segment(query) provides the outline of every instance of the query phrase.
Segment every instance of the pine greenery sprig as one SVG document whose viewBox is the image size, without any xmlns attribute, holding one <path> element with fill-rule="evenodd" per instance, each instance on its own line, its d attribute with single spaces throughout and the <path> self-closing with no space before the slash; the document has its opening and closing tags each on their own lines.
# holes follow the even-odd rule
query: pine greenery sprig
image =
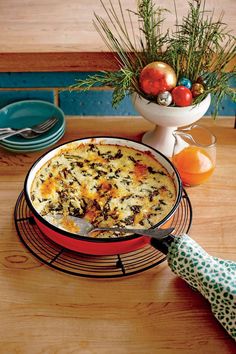
<svg viewBox="0 0 236 354">
<path fill-rule="evenodd" d="M 228 64 L 236 55 L 236 46 L 235 37 L 231 35 L 226 26 L 222 21 L 222 15 L 214 22 L 214 13 L 210 12 L 205 9 L 205 1 L 195 0 L 189 3 L 189 10 L 187 16 L 183 18 L 181 24 L 178 24 L 178 19 L 176 13 L 176 30 L 172 35 L 169 41 L 169 45 L 166 51 L 167 61 L 171 66 L 175 68 L 178 77 L 188 77 L 193 83 L 200 77 L 204 78 L 206 89 L 203 94 L 197 97 L 194 102 L 196 104 L 203 100 L 209 93 L 213 96 L 214 106 L 213 116 L 216 117 L 221 100 L 227 95 L 236 103 L 235 91 L 229 87 L 229 81 L 232 76 L 235 76 L 235 67 L 231 74 L 225 72 L 225 69 Z"/>
<path fill-rule="evenodd" d="M 128 91 L 130 93 L 137 92 L 141 93 L 137 82 L 138 73 L 135 75 L 133 71 L 128 68 L 122 68 L 118 71 L 114 72 L 110 72 L 102 71 L 98 74 L 94 75 L 90 75 L 84 80 L 80 79 L 74 84 L 69 87 L 70 91 L 81 89 L 84 91 L 88 91 L 92 87 L 96 86 L 101 87 L 107 86 L 113 88 L 112 103 L 113 107 L 117 107 L 127 94 Z"/>
<path fill-rule="evenodd" d="M 174 67 L 178 66 L 177 63 L 181 63 L 179 70 L 179 74 L 187 77 L 194 83 L 202 73 L 202 72 L 223 70 L 228 63 L 236 54 L 236 49 L 235 38 L 228 32 L 225 24 L 221 22 L 221 17 L 215 23 L 213 20 L 213 14 L 208 17 L 208 11 L 205 10 L 205 1 L 202 6 L 202 1 L 198 0 L 194 0 L 193 2 L 189 2 L 189 11 L 186 17 L 183 17 L 182 23 L 180 25 L 176 25 L 176 29 L 169 41 L 169 45 L 166 52 L 167 56 L 170 55 L 170 64 Z M 222 42 L 227 42 L 222 45 Z"/>
<path fill-rule="evenodd" d="M 168 10 L 158 7 L 152 1 L 148 0 L 144 0 L 139 3 L 138 7 L 138 11 L 136 14 L 139 20 L 139 28 L 140 32 L 144 35 L 144 41 L 140 35 L 140 52 L 143 53 L 143 64 L 146 65 L 156 60 L 157 59 L 157 55 L 161 58 L 163 50 L 165 44 L 168 40 L 168 33 L 162 34 L 161 28 L 164 21 L 164 12 Z"/>
<path fill-rule="evenodd" d="M 102 6 L 110 22 L 110 25 L 101 17 L 94 13 L 95 20 L 93 21 L 95 28 L 111 52 L 115 53 L 115 57 L 121 69 L 113 73 L 104 71 L 97 75 L 90 75 L 86 80 L 77 80 L 75 84 L 70 86 L 70 90 L 82 89 L 87 90 L 94 86 L 109 86 L 114 88 L 112 99 L 112 103 L 113 107 L 117 107 L 126 95 L 135 92 L 144 95 L 140 90 L 138 80 L 139 74 L 142 68 L 149 63 L 157 59 L 162 60 L 161 50 L 164 44 L 168 40 L 166 36 L 161 34 L 161 26 L 164 20 L 163 14 L 166 10 L 156 6 L 152 0 L 141 0 L 138 5 L 137 12 L 130 10 L 126 10 L 126 17 L 120 0 L 118 0 L 119 12 L 116 11 L 111 0 L 109 0 L 110 8 L 106 7 L 102 0 L 100 0 Z M 137 40 L 133 26 L 133 19 L 137 21 L 139 25 L 139 37 Z M 131 31 L 128 31 L 127 21 L 130 25 Z"/>
<path fill-rule="evenodd" d="M 214 116 L 218 114 L 219 105 L 224 96 L 228 95 L 236 103 L 236 95 L 234 90 L 229 87 L 229 79 L 236 74 L 235 67 L 230 74 L 225 72 L 226 66 L 236 55 L 236 44 L 235 37 L 227 30 L 227 25 L 222 22 L 222 15 L 214 21 L 214 11 L 206 11 L 206 0 L 193 0 L 188 2 L 189 8 L 187 15 L 179 21 L 175 0 L 174 5 L 176 17 L 175 29 L 172 33 L 168 30 L 163 34 L 162 27 L 164 20 L 164 15 L 167 10 L 156 5 L 153 0 L 138 0 L 137 11 L 129 10 L 123 10 L 121 0 L 118 0 L 118 10 L 116 10 L 111 0 L 108 7 L 100 0 L 102 6 L 109 20 L 109 24 L 101 17 L 95 14 L 94 26 L 101 37 L 118 62 L 120 69 L 115 72 L 103 71 L 96 75 L 89 76 L 84 80 L 77 80 L 75 84 L 70 86 L 70 90 L 80 89 L 87 90 L 94 86 L 108 86 L 113 88 L 112 106 L 117 107 L 126 95 L 135 92 L 149 100 L 153 98 L 145 96 L 139 87 L 139 74 L 143 67 L 154 61 L 164 61 L 173 67 L 178 78 L 187 76 L 193 83 L 200 77 L 205 81 L 205 91 L 194 100 L 194 105 L 198 103 L 210 93 L 213 97 L 214 103 Z M 133 22 L 138 23 L 138 37 L 135 32 Z"/>
</svg>

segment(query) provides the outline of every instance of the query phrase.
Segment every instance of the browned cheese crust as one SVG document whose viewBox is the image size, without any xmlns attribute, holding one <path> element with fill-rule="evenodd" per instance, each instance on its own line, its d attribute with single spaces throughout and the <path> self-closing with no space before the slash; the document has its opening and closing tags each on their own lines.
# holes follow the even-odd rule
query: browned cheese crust
<svg viewBox="0 0 236 354">
<path fill-rule="evenodd" d="M 125 146 L 102 144 L 91 144 L 69 144 L 68 148 L 61 150 L 59 154 L 50 159 L 37 173 L 32 184 L 31 193 L 31 198 L 33 205 L 39 214 L 51 222 L 49 215 L 57 214 L 77 216 L 88 220 L 95 226 L 112 227 L 116 226 L 125 227 L 149 228 L 159 222 L 169 213 L 176 201 L 176 189 L 172 178 L 161 164 L 148 152 L 144 152 Z M 74 232 L 69 223 L 60 226 L 68 231 Z M 116 237 L 117 233 L 102 233 L 102 237 Z"/>
</svg>

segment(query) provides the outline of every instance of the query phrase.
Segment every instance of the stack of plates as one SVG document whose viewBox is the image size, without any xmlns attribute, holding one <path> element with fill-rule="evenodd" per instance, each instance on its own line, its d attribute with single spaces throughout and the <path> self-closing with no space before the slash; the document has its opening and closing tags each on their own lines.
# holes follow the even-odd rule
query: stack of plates
<svg viewBox="0 0 236 354">
<path fill-rule="evenodd" d="M 58 119 L 57 123 L 48 131 L 32 139 L 26 139 L 19 135 L 13 136 L 0 141 L 0 146 L 5 149 L 14 152 L 32 152 L 44 149 L 55 144 L 55 143 L 61 139 L 65 132 L 65 119 L 63 111 L 53 104 L 48 102 L 36 100 L 28 100 L 14 103 L 7 106 L 0 110 L 0 128 L 4 128 L 9 127 L 17 129 L 34 126 L 43 122 L 52 116 Z"/>
</svg>

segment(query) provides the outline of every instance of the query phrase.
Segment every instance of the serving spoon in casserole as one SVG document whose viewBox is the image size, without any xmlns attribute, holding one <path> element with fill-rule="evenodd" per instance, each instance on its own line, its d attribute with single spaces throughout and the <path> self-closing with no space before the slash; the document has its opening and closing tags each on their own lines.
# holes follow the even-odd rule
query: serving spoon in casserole
<svg viewBox="0 0 236 354">
<path fill-rule="evenodd" d="M 85 219 L 69 215 L 66 216 L 58 214 L 57 215 L 49 214 L 46 217 L 47 220 L 57 226 L 79 235 L 82 236 L 92 237 L 91 233 L 95 232 L 106 231 L 110 231 L 122 233 L 136 234 L 144 236 L 148 236 L 154 238 L 161 239 L 166 236 L 170 234 L 174 229 L 173 227 L 162 229 L 158 228 L 154 229 L 137 229 L 131 228 L 109 227 L 95 227 L 89 222 Z"/>
</svg>

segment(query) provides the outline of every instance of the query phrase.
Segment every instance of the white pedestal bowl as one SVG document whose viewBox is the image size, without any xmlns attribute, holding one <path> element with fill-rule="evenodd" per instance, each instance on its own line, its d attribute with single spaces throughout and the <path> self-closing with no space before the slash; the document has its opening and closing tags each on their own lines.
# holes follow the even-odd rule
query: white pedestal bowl
<svg viewBox="0 0 236 354">
<path fill-rule="evenodd" d="M 132 101 L 135 109 L 142 117 L 155 124 L 155 129 L 144 134 L 142 138 L 142 142 L 158 150 L 168 157 L 172 156 L 175 140 L 173 133 L 177 128 L 189 125 L 200 119 L 207 111 L 210 105 L 211 99 L 210 94 L 201 102 L 197 105 L 184 107 L 170 107 L 162 106 L 147 100 L 137 94 L 132 94 Z"/>
</svg>

